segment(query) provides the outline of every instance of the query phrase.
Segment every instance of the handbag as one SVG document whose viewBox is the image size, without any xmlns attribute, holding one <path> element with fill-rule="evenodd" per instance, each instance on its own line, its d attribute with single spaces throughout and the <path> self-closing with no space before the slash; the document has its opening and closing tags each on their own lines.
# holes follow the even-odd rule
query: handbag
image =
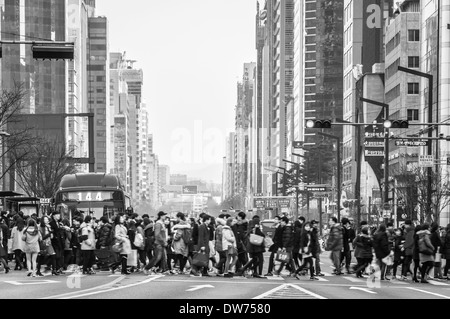
<svg viewBox="0 0 450 319">
<path fill-rule="evenodd" d="M 133 267 L 137 267 L 137 250 L 132 250 L 127 256 L 127 266 Z"/>
<path fill-rule="evenodd" d="M 141 233 L 136 233 L 135 238 L 133 244 L 138 248 L 143 248 L 144 246 L 144 239 Z"/>
<path fill-rule="evenodd" d="M 274 244 L 272 238 L 268 237 L 265 237 L 264 240 L 265 247 L 269 248 Z"/>
<path fill-rule="evenodd" d="M 389 255 L 387 256 L 383 258 L 382 257 L 382 262 L 388 266 L 389 266 L 393 265 L 393 261 L 391 255 Z"/>
<path fill-rule="evenodd" d="M 111 246 L 111 250 L 115 252 L 116 253 L 120 253 L 121 249 L 122 251 L 123 244 L 122 242 L 116 241 L 112 247 Z"/>
<path fill-rule="evenodd" d="M 237 249 L 233 245 L 229 245 L 231 246 L 228 246 L 227 255 L 236 256 L 238 253 Z"/>
<path fill-rule="evenodd" d="M 38 242 L 39 246 L 39 250 L 40 250 L 39 254 L 42 256 L 46 256 L 48 255 L 48 251 L 47 247 L 48 249 L 47 243 L 43 240 L 39 240 Z"/>
<path fill-rule="evenodd" d="M 283 251 L 281 251 L 277 253 L 276 258 L 275 260 L 280 262 L 287 263 L 290 261 L 291 257 L 289 252 Z"/>
<path fill-rule="evenodd" d="M 251 244 L 256 246 L 260 246 L 262 245 L 264 241 L 264 237 L 259 235 L 254 234 L 250 234 L 250 238 L 249 239 Z"/>
<path fill-rule="evenodd" d="M 197 267 L 208 267 L 209 262 L 209 258 L 205 253 L 197 252 L 193 254 L 192 265 L 193 265 Z"/>
</svg>

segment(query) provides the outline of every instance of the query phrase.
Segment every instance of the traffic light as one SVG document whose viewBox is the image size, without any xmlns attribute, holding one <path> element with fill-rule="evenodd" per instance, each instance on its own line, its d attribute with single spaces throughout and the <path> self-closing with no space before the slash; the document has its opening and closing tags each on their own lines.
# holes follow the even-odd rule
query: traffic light
<svg viewBox="0 0 450 319">
<path fill-rule="evenodd" d="M 386 120 L 385 122 L 384 120 L 384 126 L 385 128 L 400 129 L 405 129 L 409 127 L 409 122 L 405 120 L 393 120 L 395 121 L 390 120 Z"/>
<path fill-rule="evenodd" d="M 331 120 L 307 120 L 306 123 L 306 127 L 309 128 L 319 128 L 330 129 L 332 125 L 332 124 Z"/>
<path fill-rule="evenodd" d="M 70 45 L 52 45 L 32 45 L 33 58 L 36 59 L 50 59 L 48 60 L 54 59 L 58 60 L 59 59 L 65 59 L 74 60 L 74 46 Z"/>
</svg>

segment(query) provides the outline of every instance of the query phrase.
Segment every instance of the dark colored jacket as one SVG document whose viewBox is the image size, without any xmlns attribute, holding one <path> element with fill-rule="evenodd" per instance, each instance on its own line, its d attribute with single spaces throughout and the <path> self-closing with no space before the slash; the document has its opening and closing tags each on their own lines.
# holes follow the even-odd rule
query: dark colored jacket
<svg viewBox="0 0 450 319">
<path fill-rule="evenodd" d="M 339 224 L 335 224 L 335 225 L 331 227 L 329 235 L 326 246 L 328 251 L 341 251 L 343 247 L 343 235 L 342 226 Z"/>
<path fill-rule="evenodd" d="M 205 248 L 205 252 L 208 256 L 209 255 L 210 249 L 209 245 L 210 231 L 208 226 L 204 224 L 201 224 L 198 229 L 198 239 L 197 250 L 200 250 L 202 246 L 203 247 Z"/>
<path fill-rule="evenodd" d="M 444 253 L 445 259 L 449 260 L 450 258 L 450 231 L 447 231 L 443 244 L 442 251 L 443 255 Z"/>
<path fill-rule="evenodd" d="M 390 246 L 387 232 L 378 232 L 374 235 L 373 242 L 373 246 L 375 251 L 376 259 L 380 259 L 384 258 L 390 254 Z"/>
<path fill-rule="evenodd" d="M 238 223 L 233 226 L 232 229 L 236 239 L 236 242 L 238 251 L 245 251 L 247 248 L 247 240 L 246 242 L 247 237 L 248 223 L 247 221 L 243 221 L 242 223 Z"/>
<path fill-rule="evenodd" d="M 154 233 L 154 228 L 152 224 L 148 224 L 144 229 L 144 236 L 145 246 L 145 250 L 148 251 L 152 250 L 154 247 L 155 238 Z"/>
<path fill-rule="evenodd" d="M 280 248 L 284 248 L 287 250 L 291 250 L 293 249 L 294 241 L 294 233 L 292 227 L 293 226 L 287 225 L 282 228 L 282 247 Z"/>
<path fill-rule="evenodd" d="M 98 232 L 98 236 L 97 247 L 99 248 L 104 247 L 108 247 L 112 245 L 111 238 L 112 225 L 108 223 L 107 223 L 103 225 L 102 226 Z"/>
<path fill-rule="evenodd" d="M 248 232 L 247 243 L 247 251 L 249 254 L 256 253 L 265 252 L 265 248 L 264 243 L 260 246 L 258 246 L 251 244 L 249 240 L 250 234 L 254 233 L 255 234 L 260 236 L 265 237 L 265 236 L 261 230 L 260 228 L 253 226 L 251 230 Z"/>
<path fill-rule="evenodd" d="M 6 249 L 8 241 L 8 235 L 9 229 L 7 225 L 3 223 L 0 225 L 0 226 L 2 233 L 2 244 L 4 247 Z"/>
<path fill-rule="evenodd" d="M 413 256 L 414 246 L 414 234 L 415 236 L 414 228 L 410 227 L 407 227 L 406 230 L 404 247 L 405 251 L 405 256 Z"/>
<path fill-rule="evenodd" d="M 419 254 L 419 245 L 418 243 L 419 239 L 418 232 L 414 234 L 414 241 L 413 258 L 414 260 L 418 260 L 420 259 Z"/>
<path fill-rule="evenodd" d="M 269 250 L 271 252 L 277 252 L 278 249 L 282 247 L 282 243 L 283 229 L 280 224 L 276 229 L 275 228 L 273 239 L 272 237 L 273 243 Z"/>
<path fill-rule="evenodd" d="M 77 228 L 71 228 L 71 234 L 72 232 L 71 241 L 71 247 L 74 248 L 79 248 L 81 245 L 79 238 L 79 233 L 80 228 L 79 227 Z"/>
<path fill-rule="evenodd" d="M 317 252 L 317 248 L 318 249 L 317 243 L 314 239 L 312 232 L 303 231 L 302 233 L 301 242 L 301 253 L 308 254 L 312 254 L 313 257 Z"/>
<path fill-rule="evenodd" d="M 193 244 L 196 246 L 198 244 L 199 232 L 199 224 L 196 222 L 195 222 L 192 229 L 192 235 L 191 233 Z"/>
<path fill-rule="evenodd" d="M 371 236 L 360 233 L 354 240 L 353 242 L 355 246 L 355 258 L 359 258 L 372 259 L 373 257 L 372 248 L 373 244 Z"/>
<path fill-rule="evenodd" d="M 400 261 L 405 254 L 405 252 L 401 250 L 401 246 L 403 245 L 405 240 L 403 236 L 396 236 L 394 240 L 394 244 L 393 248 L 394 254 L 394 261 Z"/>
<path fill-rule="evenodd" d="M 298 253 L 300 252 L 302 247 L 301 242 L 302 241 L 303 225 L 298 221 L 296 221 L 294 225 L 294 238 L 293 251 L 294 253 Z"/>
<path fill-rule="evenodd" d="M 59 222 L 56 222 L 52 217 L 50 222 L 51 223 L 49 223 L 53 233 L 53 237 L 51 240 L 52 245 L 54 249 L 58 249 L 63 250 L 64 248 L 65 237 L 65 233 L 64 229 L 60 227 Z"/>
<path fill-rule="evenodd" d="M 433 244 L 435 255 L 439 250 L 439 249 L 442 245 L 441 238 L 440 240 L 440 235 L 438 231 L 434 231 L 432 232 L 431 233 L 430 239 L 432 246 Z"/>
<path fill-rule="evenodd" d="M 346 229 L 348 228 L 344 227 L 343 228 L 343 246 L 344 252 L 346 252 L 350 251 L 350 242 L 351 244 L 354 240 L 356 236 L 356 234 L 353 228 Z"/>
</svg>

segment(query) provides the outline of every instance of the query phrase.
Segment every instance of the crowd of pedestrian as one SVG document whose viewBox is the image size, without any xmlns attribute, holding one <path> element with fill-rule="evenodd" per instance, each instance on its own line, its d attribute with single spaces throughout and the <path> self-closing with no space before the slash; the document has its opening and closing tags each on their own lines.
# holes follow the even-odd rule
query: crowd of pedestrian
<svg viewBox="0 0 450 319">
<path fill-rule="evenodd" d="M 147 274 L 161 273 L 169 275 L 182 274 L 194 276 L 251 276 L 257 278 L 272 276 L 281 276 L 285 267 L 291 277 L 299 278 L 309 272 L 310 280 L 318 280 L 318 276 L 323 276 L 320 259 L 325 250 L 329 252 L 334 275 L 353 274 L 360 278 L 378 270 L 382 280 L 396 279 L 407 280 L 410 274 L 412 281 L 426 283 L 432 269 L 436 278 L 449 279 L 448 272 L 450 265 L 450 224 L 444 230 L 435 223 L 414 226 L 409 220 L 400 228 L 394 229 L 393 223 L 382 224 L 377 227 L 370 226 L 364 221 L 357 227 L 350 218 L 343 218 L 340 222 L 334 217 L 329 220 L 329 230 L 324 250 L 321 245 L 319 224 L 316 220 L 306 221 L 303 216 L 293 222 L 286 216 L 274 217 L 273 236 L 268 238 L 262 228 L 260 218 L 256 215 L 249 219 L 244 212 L 239 212 L 234 216 L 222 214 L 215 218 L 205 213 L 200 214 L 199 218 L 188 218 L 182 213 L 178 213 L 174 219 L 161 210 L 154 221 L 148 215 L 120 214 L 110 217 L 104 216 L 98 220 L 75 211 L 72 220 L 62 219 L 58 210 L 39 218 L 35 215 L 25 217 L 22 212 L 11 214 L 2 211 L 0 221 L 0 261 L 6 273 L 10 272 L 9 263 L 14 262 L 16 272 L 26 268 L 27 276 L 43 276 L 40 268 L 44 267 L 55 276 L 63 274 L 70 265 L 75 265 L 75 270 L 88 275 L 96 274 L 94 268 L 114 272 L 120 269 L 121 273 L 140 272 Z M 263 274 L 265 252 L 269 252 L 268 271 Z M 351 267 L 352 257 L 358 262 Z M 396 275 L 400 266 L 400 276 Z"/>
</svg>

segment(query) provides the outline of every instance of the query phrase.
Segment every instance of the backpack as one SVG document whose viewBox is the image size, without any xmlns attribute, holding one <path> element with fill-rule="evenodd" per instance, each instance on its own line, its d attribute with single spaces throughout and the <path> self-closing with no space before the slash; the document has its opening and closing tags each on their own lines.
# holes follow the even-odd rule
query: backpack
<svg viewBox="0 0 450 319">
<path fill-rule="evenodd" d="M 418 243 L 419 247 L 419 253 L 426 255 L 433 255 L 434 253 L 434 252 L 431 248 L 426 245 L 425 238 L 423 237 L 421 238 L 420 238 Z"/>
<path fill-rule="evenodd" d="M 140 233 L 136 231 L 135 236 L 134 242 L 133 243 L 137 248 L 141 248 L 144 247 L 144 239 L 141 233 Z"/>
<path fill-rule="evenodd" d="M 187 228 L 183 230 L 182 238 L 185 244 L 187 245 L 191 242 L 192 238 L 191 239 L 192 231 L 190 228 Z"/>
</svg>

